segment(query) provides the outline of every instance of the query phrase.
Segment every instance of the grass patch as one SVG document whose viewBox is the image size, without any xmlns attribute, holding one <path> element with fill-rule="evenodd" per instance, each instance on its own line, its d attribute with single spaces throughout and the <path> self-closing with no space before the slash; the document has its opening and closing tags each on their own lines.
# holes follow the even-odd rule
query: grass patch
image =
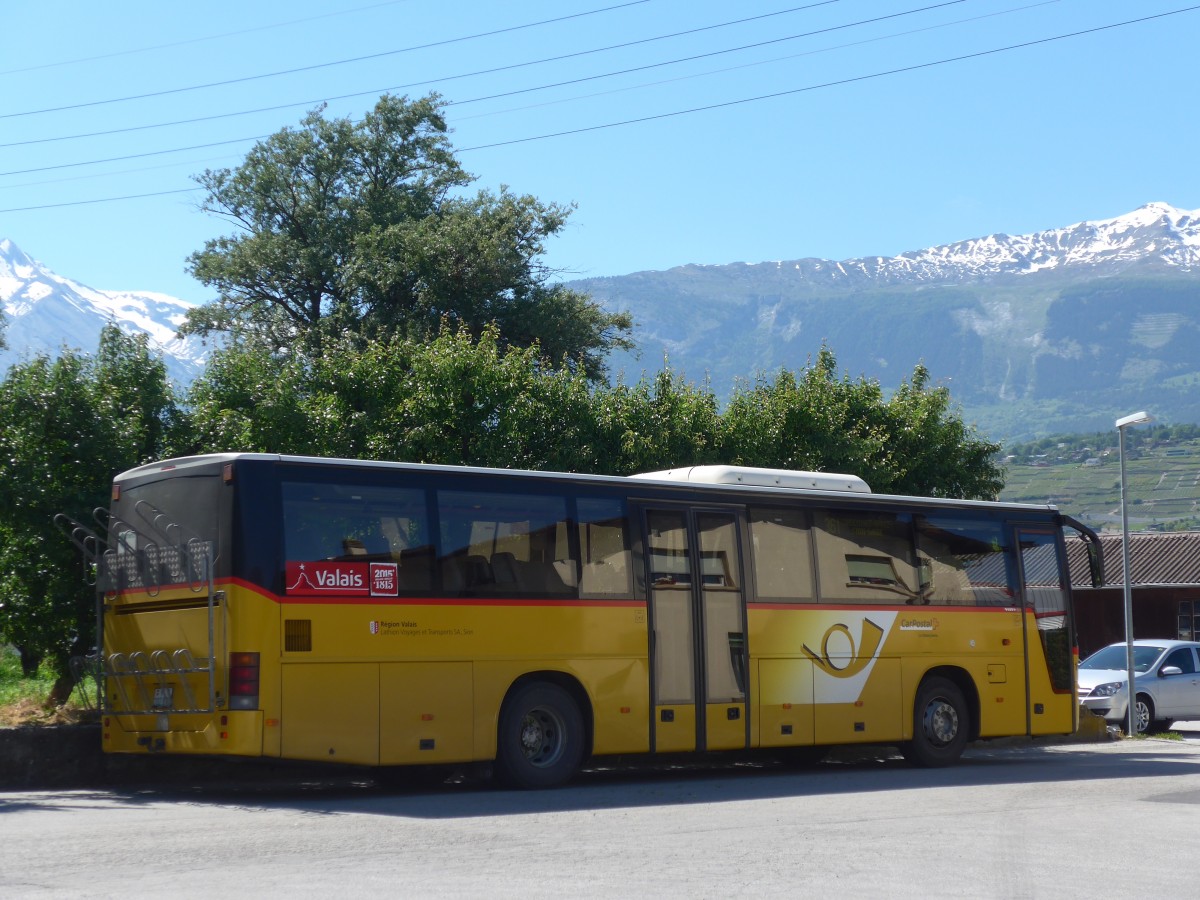
<svg viewBox="0 0 1200 900">
<path fill-rule="evenodd" d="M 1159 732 L 1142 733 L 1134 735 L 1128 739 L 1137 740 L 1159 739 L 1177 741 L 1184 741 L 1184 736 L 1179 732 L 1167 731 Z"/>
<path fill-rule="evenodd" d="M 47 709 L 46 703 L 57 676 L 47 664 L 43 663 L 34 677 L 28 678 L 22 674 L 19 655 L 13 648 L 0 644 L 0 726 L 12 726 L 32 724 L 63 724 L 80 722 L 89 718 L 92 713 L 77 701 L 76 692 L 64 707 Z"/>
</svg>

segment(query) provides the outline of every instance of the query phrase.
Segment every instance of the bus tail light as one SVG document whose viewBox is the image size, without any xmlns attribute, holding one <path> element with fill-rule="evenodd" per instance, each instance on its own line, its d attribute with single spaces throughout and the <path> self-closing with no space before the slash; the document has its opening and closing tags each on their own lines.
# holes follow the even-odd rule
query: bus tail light
<svg viewBox="0 0 1200 900">
<path fill-rule="evenodd" d="M 229 657 L 229 709 L 258 709 L 259 685 L 260 665 L 258 652 L 232 652 Z"/>
</svg>

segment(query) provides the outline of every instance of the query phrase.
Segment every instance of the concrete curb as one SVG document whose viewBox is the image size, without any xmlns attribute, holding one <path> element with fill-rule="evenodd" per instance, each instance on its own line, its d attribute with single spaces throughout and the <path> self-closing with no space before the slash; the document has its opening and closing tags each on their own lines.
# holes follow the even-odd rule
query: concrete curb
<svg viewBox="0 0 1200 900">
<path fill-rule="evenodd" d="M 100 749 L 100 725 L 77 725 L 0 727 L 0 788 L 71 787 L 98 783 L 105 779 L 106 760 Z"/>
</svg>

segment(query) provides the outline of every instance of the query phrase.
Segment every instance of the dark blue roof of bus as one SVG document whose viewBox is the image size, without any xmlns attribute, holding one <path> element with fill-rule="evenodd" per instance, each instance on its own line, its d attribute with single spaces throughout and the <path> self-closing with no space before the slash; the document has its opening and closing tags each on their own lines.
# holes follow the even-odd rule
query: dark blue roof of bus
<svg viewBox="0 0 1200 900">
<path fill-rule="evenodd" d="M 381 461 L 277 454 L 228 452 L 167 459 L 130 469 L 116 476 L 115 481 L 120 482 L 174 470 L 206 465 L 216 465 L 244 460 L 310 465 L 338 465 L 357 468 L 391 469 L 453 473 L 469 473 L 511 477 L 515 475 L 559 480 L 564 479 L 590 483 L 645 487 L 664 487 L 709 493 L 749 493 L 837 498 L 866 503 L 925 505 L 947 508 L 1005 509 L 1040 514 L 1055 514 L 1059 511 L 1053 506 L 959 499 L 837 491 L 807 490 L 739 484 L 718 484 L 689 481 L 661 481 L 646 479 L 633 480 L 622 476 L 418 463 L 393 461 Z"/>
</svg>

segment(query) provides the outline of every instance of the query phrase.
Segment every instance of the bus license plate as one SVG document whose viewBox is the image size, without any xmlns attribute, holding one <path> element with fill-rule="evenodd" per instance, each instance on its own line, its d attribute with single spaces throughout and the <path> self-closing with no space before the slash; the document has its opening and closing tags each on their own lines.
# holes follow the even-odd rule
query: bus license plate
<svg viewBox="0 0 1200 900">
<path fill-rule="evenodd" d="M 154 689 L 153 700 L 152 705 L 154 709 L 169 709 L 173 707 L 173 686 L 161 686 Z"/>
</svg>

